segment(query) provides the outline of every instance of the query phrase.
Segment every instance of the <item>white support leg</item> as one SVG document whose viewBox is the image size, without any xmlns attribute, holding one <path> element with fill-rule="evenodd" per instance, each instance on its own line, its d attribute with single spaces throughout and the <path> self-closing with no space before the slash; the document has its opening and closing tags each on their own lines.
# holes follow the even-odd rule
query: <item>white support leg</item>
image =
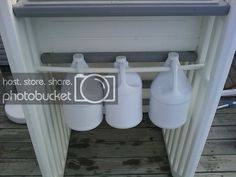
<svg viewBox="0 0 236 177">
<path fill-rule="evenodd" d="M 191 146 L 191 150 L 188 156 L 186 165 L 183 171 L 183 177 L 190 177 L 194 176 L 195 170 L 196 169 L 202 153 L 207 137 L 209 133 L 216 110 L 220 99 L 225 82 L 227 78 L 234 55 L 236 47 L 236 20 L 235 22 L 236 14 L 236 1 L 233 0 L 229 2 L 231 6 L 229 15 L 224 19 L 224 23 L 222 31 L 216 53 L 213 65 L 212 66 L 212 70 L 209 76 L 203 76 L 201 84 L 203 86 L 206 88 L 204 101 L 201 109 L 197 110 L 199 114 L 198 115 L 199 122 L 196 133 L 194 137 L 194 140 Z"/>
<path fill-rule="evenodd" d="M 24 113 L 26 117 L 26 120 L 30 135 L 42 174 L 45 177 L 61 177 L 63 176 L 69 139 L 68 133 L 64 136 L 65 132 L 68 132 L 68 128 L 64 125 L 61 114 L 56 114 L 52 113 L 46 111 L 45 107 L 49 107 L 49 105 L 23 105 Z M 23 19 L 15 18 L 12 9 L 12 2 L 15 1 L 7 0 L 0 0 L 0 29 L 5 48 L 8 58 L 9 62 L 12 72 L 25 73 L 37 73 L 36 67 L 35 48 L 29 44 L 29 40 L 27 36 L 26 21 Z M 64 132 L 56 132 L 59 131 L 58 127 L 64 127 L 60 131 Z M 51 113 L 55 115 L 52 121 Z M 60 150 L 59 147 L 64 149 Z M 62 137 L 58 137 L 59 134 Z"/>
<path fill-rule="evenodd" d="M 204 41 L 200 41 L 200 46 L 198 51 L 200 63 L 204 63 L 204 68 L 200 72 L 195 70 L 193 82 L 194 87 L 197 83 L 198 86 L 193 95 L 193 103 L 191 107 L 192 111 L 191 115 L 189 115 L 189 121 L 182 127 L 176 131 L 170 130 L 164 130 L 164 137 L 166 144 L 173 177 L 193 177 L 197 168 L 205 143 L 211 127 L 212 123 L 223 89 L 227 77 L 233 58 L 236 47 L 236 20 L 235 22 L 236 14 L 236 1 L 228 1 L 231 6 L 230 13 L 224 17 L 216 17 L 213 22 L 212 31 L 204 30 L 202 36 Z M 177 135 L 179 141 L 175 141 Z M 206 37 L 203 36 L 205 32 Z M 178 142 L 177 146 L 174 144 Z M 206 24 L 202 26 L 206 26 Z M 209 38 L 209 40 L 205 39 Z"/>
<path fill-rule="evenodd" d="M 207 51 L 207 57 L 205 66 L 201 73 L 197 73 L 200 77 L 199 89 L 197 99 L 198 106 L 194 107 L 194 114 L 192 118 L 195 122 L 194 129 L 193 128 L 189 131 L 193 131 L 193 136 L 187 138 L 185 142 L 188 144 L 184 144 L 183 147 L 189 146 L 188 150 L 183 150 L 182 158 L 181 158 L 177 171 L 173 171 L 173 177 L 193 177 L 198 165 L 205 143 L 211 127 L 212 123 L 222 92 L 233 58 L 236 47 L 236 24 L 235 20 L 236 16 L 236 1 L 229 1 L 231 7 L 229 15 L 225 17 L 216 17 L 216 25 L 215 32 L 220 39 L 216 40 L 212 39 L 210 45 L 212 48 Z M 218 34 L 216 27 L 220 29 L 220 33 Z M 213 60 L 209 61 L 212 56 Z"/>
</svg>

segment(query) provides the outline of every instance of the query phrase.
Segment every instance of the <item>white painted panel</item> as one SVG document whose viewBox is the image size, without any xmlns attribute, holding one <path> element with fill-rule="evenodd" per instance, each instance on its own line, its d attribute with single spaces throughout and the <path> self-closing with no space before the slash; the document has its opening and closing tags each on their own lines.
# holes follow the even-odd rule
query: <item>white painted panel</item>
<svg viewBox="0 0 236 177">
<path fill-rule="evenodd" d="M 202 17 L 112 17 L 98 17 L 96 18 L 92 17 L 82 18 L 77 17 L 73 18 L 33 18 L 32 22 L 38 47 L 40 52 L 74 52 L 78 51 L 83 52 L 120 51 L 162 51 L 185 50 L 196 50 L 198 43 L 200 32 Z"/>
</svg>

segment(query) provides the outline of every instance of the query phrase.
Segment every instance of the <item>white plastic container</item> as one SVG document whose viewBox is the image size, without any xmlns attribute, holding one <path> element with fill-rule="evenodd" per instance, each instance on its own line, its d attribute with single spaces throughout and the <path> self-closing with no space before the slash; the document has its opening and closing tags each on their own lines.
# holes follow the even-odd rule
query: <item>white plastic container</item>
<svg viewBox="0 0 236 177">
<path fill-rule="evenodd" d="M 101 123 L 103 119 L 102 106 L 101 104 L 97 104 L 95 105 L 63 105 L 62 107 L 64 114 L 64 119 L 67 125 L 72 129 L 78 131 L 87 131 L 91 130 L 95 128 Z"/>
<path fill-rule="evenodd" d="M 184 73 L 182 70 L 178 70 L 178 66 L 180 65 L 179 61 L 179 57 L 178 53 L 170 52 L 168 56 L 165 66 L 171 67 L 171 71 L 160 73 L 155 79 L 152 83 L 151 88 L 150 99 L 149 116 L 152 122 L 157 126 L 162 128 L 173 129 L 177 128 L 181 126 L 186 122 L 187 118 L 187 114 L 192 91 L 191 86 Z"/>
<path fill-rule="evenodd" d="M 103 118 L 103 103 L 97 104 L 84 103 L 78 102 L 78 104 L 64 104 L 63 103 L 62 108 L 64 115 L 64 120 L 69 127 L 74 130 L 79 131 L 87 131 L 91 130 L 95 128 L 102 122 Z M 82 69 L 84 67 L 88 67 L 84 59 L 83 55 L 79 54 L 74 55 L 74 60 L 72 64 L 72 67 L 76 67 L 76 65 Z M 102 86 L 100 91 L 99 89 L 99 93 L 95 93 L 97 94 L 103 94 Z M 66 90 L 67 88 L 62 86 L 62 90 Z M 74 79 L 72 78 L 66 78 L 72 80 Z M 95 94 L 94 93 L 90 93 L 93 94 Z"/>
<path fill-rule="evenodd" d="M 111 104 L 107 103 L 105 106 L 106 118 L 107 123 L 112 127 L 122 129 L 131 128 L 137 125 L 141 122 L 142 118 L 142 82 L 140 76 L 136 73 L 126 73 L 126 67 L 128 67 L 128 62 L 127 62 L 125 57 L 121 56 L 120 56 L 116 58 L 116 60 L 115 67 L 119 67 L 120 71 L 118 75 L 118 103 L 116 104 Z"/>
</svg>

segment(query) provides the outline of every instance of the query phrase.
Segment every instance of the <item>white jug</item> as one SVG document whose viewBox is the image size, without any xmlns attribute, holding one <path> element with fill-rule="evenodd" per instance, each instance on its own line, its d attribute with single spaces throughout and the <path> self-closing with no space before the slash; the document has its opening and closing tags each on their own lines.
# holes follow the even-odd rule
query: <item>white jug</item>
<svg viewBox="0 0 236 177">
<path fill-rule="evenodd" d="M 87 131 L 95 128 L 102 122 L 103 118 L 103 105 L 102 103 L 98 104 L 82 103 L 78 102 L 78 104 L 62 104 L 62 108 L 64 115 L 64 120 L 69 127 L 74 130 L 79 131 Z M 85 68 L 89 66 L 86 63 L 82 54 L 76 54 L 75 56 L 74 54 L 74 59 L 72 65 L 72 67 L 76 67 Z M 68 90 L 67 86 L 62 86 L 62 91 Z M 101 88 L 100 93 L 95 93 L 96 94 L 103 94 L 103 91 L 101 86 Z M 68 76 L 67 77 L 67 79 L 72 80 L 75 78 L 68 78 L 68 77 L 72 77 L 72 75 Z M 95 94 L 94 93 L 90 93 L 93 94 Z"/>
<path fill-rule="evenodd" d="M 181 126 L 186 122 L 187 118 L 187 114 L 192 91 L 191 86 L 184 73 L 182 70 L 178 70 L 179 65 L 180 66 L 178 53 L 173 52 L 169 53 L 167 61 L 165 62 L 165 66 L 171 67 L 170 71 L 160 73 L 155 79 L 152 83 L 151 88 L 150 99 L 149 116 L 152 122 L 157 126 L 162 128 L 173 129 L 177 128 Z"/>
<path fill-rule="evenodd" d="M 118 103 L 114 104 L 108 103 L 105 104 L 106 120 L 109 125 L 115 128 L 124 129 L 133 127 L 137 125 L 141 122 L 142 118 L 142 82 L 140 76 L 136 73 L 126 73 L 126 67 L 128 67 L 128 62 L 127 62 L 125 57 L 121 56 L 120 56 L 116 58 L 116 60 L 115 67 L 119 67 L 120 71 L 118 75 L 118 94 L 117 92 L 118 98 Z"/>
</svg>

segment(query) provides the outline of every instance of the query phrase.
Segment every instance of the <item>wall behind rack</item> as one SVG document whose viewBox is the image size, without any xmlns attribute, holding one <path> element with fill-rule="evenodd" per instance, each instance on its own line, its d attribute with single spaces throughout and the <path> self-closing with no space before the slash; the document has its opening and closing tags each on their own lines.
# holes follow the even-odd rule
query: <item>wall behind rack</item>
<svg viewBox="0 0 236 177">
<path fill-rule="evenodd" d="M 198 43 L 202 21 L 202 17 L 102 17 L 74 17 L 72 18 L 33 18 L 31 22 L 33 30 L 35 33 L 35 37 L 39 52 L 98 52 L 135 51 L 181 51 L 196 50 Z"/>
</svg>

